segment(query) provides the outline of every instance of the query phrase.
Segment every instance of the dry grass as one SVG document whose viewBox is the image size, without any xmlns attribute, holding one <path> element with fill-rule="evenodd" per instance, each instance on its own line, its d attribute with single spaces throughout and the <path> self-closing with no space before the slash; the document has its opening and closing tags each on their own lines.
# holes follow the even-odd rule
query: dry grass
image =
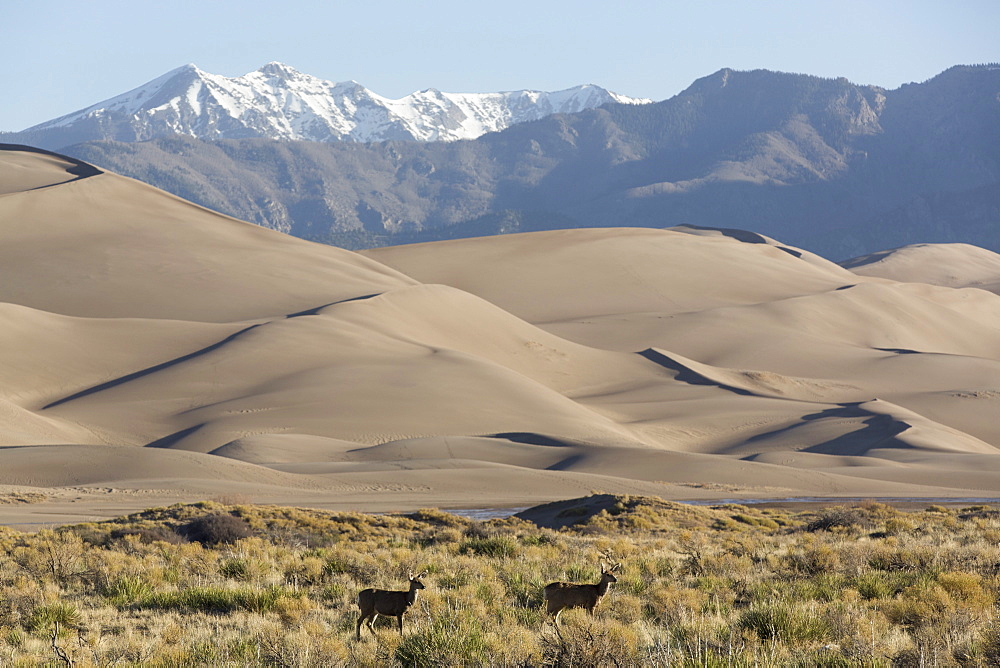
<svg viewBox="0 0 1000 668">
<path fill-rule="evenodd" d="M 154 509 L 113 521 L 28 534 L 0 532 L 0 665 L 155 666 L 493 666 L 992 666 L 1000 662 L 997 602 L 1000 595 L 1000 512 L 987 506 L 902 512 L 874 502 L 797 515 L 734 505 L 700 508 L 636 496 L 578 501 L 572 525 L 556 531 L 514 518 L 480 523 L 431 509 L 405 516 L 379 516 L 209 502 Z M 364 588 L 405 589 L 407 571 L 426 571 L 427 586 L 408 615 L 402 638 L 390 620 L 379 619 L 376 635 L 353 641 L 357 592 Z M 549 581 L 598 582 L 602 557 L 624 562 L 618 583 L 592 618 L 581 610 L 566 610 L 561 629 L 542 621 L 541 588 Z M 220 532 L 190 543 L 191 525 Z M 232 530 L 249 526 L 249 538 Z"/>
<path fill-rule="evenodd" d="M 16 493 L 10 493 L 0 494 L 0 504 L 11 505 L 16 505 L 40 503 L 49 499 L 48 495 L 42 493 L 32 492 L 18 492 Z"/>
</svg>

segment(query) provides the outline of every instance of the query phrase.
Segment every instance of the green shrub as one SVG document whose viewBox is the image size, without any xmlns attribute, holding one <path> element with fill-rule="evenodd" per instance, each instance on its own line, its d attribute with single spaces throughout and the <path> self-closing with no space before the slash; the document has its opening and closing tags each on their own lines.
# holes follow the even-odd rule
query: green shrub
<svg viewBox="0 0 1000 668">
<path fill-rule="evenodd" d="M 566 567 L 565 574 L 566 581 L 576 583 L 596 583 L 600 577 L 597 571 L 591 566 L 574 563 Z"/>
<path fill-rule="evenodd" d="M 236 589 L 228 589 L 217 587 L 195 587 L 177 592 L 156 592 L 135 603 L 135 607 L 142 609 L 179 610 L 197 611 L 211 613 L 228 613 L 240 610 L 260 613 L 274 610 L 279 600 L 293 595 L 288 591 L 277 587 L 265 589 L 246 588 Z"/>
<path fill-rule="evenodd" d="M 102 593 L 113 605 L 123 606 L 135 603 L 144 599 L 152 594 L 153 589 L 149 582 L 140 576 L 123 576 L 109 582 L 102 589 Z"/>
<path fill-rule="evenodd" d="M 20 648 L 23 646 L 25 639 L 24 635 L 20 629 L 15 628 L 3 629 L 3 641 L 12 648 Z"/>
<path fill-rule="evenodd" d="M 545 582 L 537 574 L 532 572 L 526 573 L 520 570 L 502 573 L 500 578 L 507 590 L 510 604 L 516 607 L 533 609 L 541 607 Z"/>
<path fill-rule="evenodd" d="M 880 573 L 867 571 L 858 575 L 854 581 L 854 586 L 862 598 L 866 600 L 878 600 L 891 598 L 900 592 L 904 588 L 899 586 L 898 578 L 890 578 L 884 573 Z"/>
<path fill-rule="evenodd" d="M 79 627 L 82 617 L 78 608 L 72 604 L 61 602 L 57 602 L 36 607 L 24 622 L 27 630 L 33 633 L 43 635 L 50 634 L 58 623 L 60 631 L 68 631 Z"/>
<path fill-rule="evenodd" d="M 462 542 L 459 547 L 459 553 L 464 554 L 473 554 L 502 559 L 510 558 L 516 556 L 520 547 L 517 540 L 510 536 L 502 535 L 492 537 L 470 538 Z"/>
<path fill-rule="evenodd" d="M 794 591 L 799 599 L 806 600 L 820 601 L 829 603 L 841 599 L 847 579 L 834 573 L 822 573 L 808 579 L 799 580 L 793 583 L 792 591 Z"/>
<path fill-rule="evenodd" d="M 246 559 L 235 557 L 224 560 L 220 563 L 219 568 L 220 574 L 227 578 L 238 580 L 246 580 L 250 579 L 251 571 L 250 565 Z"/>
<path fill-rule="evenodd" d="M 555 535 L 548 533 L 541 532 L 527 535 L 521 537 L 521 542 L 527 546 L 537 546 L 552 545 L 556 543 Z"/>
<path fill-rule="evenodd" d="M 433 620 L 429 627 L 422 628 L 411 634 L 407 635 L 395 650 L 394 657 L 402 666 L 411 667 L 438 666 L 483 666 L 490 665 L 490 656 L 483 632 L 478 620 L 452 615 L 447 615 Z"/>
<path fill-rule="evenodd" d="M 807 641 L 817 641 L 825 639 L 829 632 L 829 627 L 826 622 L 805 609 L 780 603 L 758 605 L 744 612 L 736 622 L 737 628 L 754 633 L 761 640 L 776 640 L 792 643 Z"/>
<path fill-rule="evenodd" d="M 458 568 L 456 570 L 445 572 L 435 578 L 435 583 L 436 587 L 442 590 L 451 590 L 463 588 L 477 581 L 478 577 L 465 568 Z"/>
</svg>

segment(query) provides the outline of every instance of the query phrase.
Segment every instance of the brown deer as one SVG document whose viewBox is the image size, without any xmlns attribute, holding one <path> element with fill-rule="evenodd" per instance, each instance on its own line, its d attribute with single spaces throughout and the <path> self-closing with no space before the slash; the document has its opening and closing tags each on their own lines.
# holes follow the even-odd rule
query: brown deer
<svg viewBox="0 0 1000 668">
<path fill-rule="evenodd" d="M 611 584 L 617 582 L 617 578 L 612 574 L 620 569 L 622 563 L 616 563 L 608 568 L 602 561 L 601 566 L 602 571 L 600 582 L 596 584 L 579 584 L 560 582 L 553 582 L 544 587 L 544 599 L 546 603 L 546 615 L 554 615 L 554 623 L 559 626 L 559 617 L 562 611 L 567 608 L 579 607 L 584 608 L 591 614 L 609 590 Z"/>
<path fill-rule="evenodd" d="M 378 615 L 393 616 L 397 618 L 399 632 L 402 636 L 402 622 L 403 616 L 416 601 L 418 590 L 425 589 L 425 585 L 420 580 L 426 575 L 426 570 L 415 577 L 411 571 L 408 575 L 409 579 L 409 591 L 396 591 L 368 588 L 359 592 L 357 601 L 361 614 L 357 622 L 356 633 L 357 640 L 361 641 L 361 627 L 365 620 L 369 620 L 367 625 L 374 635 L 374 622 Z"/>
</svg>

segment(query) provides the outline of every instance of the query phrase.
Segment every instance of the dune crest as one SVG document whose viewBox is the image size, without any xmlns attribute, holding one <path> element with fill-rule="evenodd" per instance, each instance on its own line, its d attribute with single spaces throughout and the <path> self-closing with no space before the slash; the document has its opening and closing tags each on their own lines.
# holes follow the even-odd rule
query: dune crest
<svg viewBox="0 0 1000 668">
<path fill-rule="evenodd" d="M 840 265 L 861 276 L 879 277 L 901 282 L 917 282 L 953 288 L 971 287 L 984 289 L 996 293 L 1000 288 L 1000 254 L 973 245 L 961 243 L 944 243 L 940 244 L 917 244 L 875 253 L 841 262 Z"/>
</svg>

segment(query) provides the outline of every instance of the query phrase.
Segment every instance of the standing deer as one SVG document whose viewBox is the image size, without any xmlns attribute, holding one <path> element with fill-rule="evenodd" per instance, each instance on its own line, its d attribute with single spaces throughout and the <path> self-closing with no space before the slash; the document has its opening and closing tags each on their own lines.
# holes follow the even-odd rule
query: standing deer
<svg viewBox="0 0 1000 668">
<path fill-rule="evenodd" d="M 426 588 L 420 579 L 426 575 L 426 570 L 415 577 L 411 571 L 408 575 L 409 581 L 409 591 L 396 591 L 368 588 L 359 592 L 357 601 L 361 614 L 357 622 L 356 633 L 357 640 L 361 641 L 361 627 L 365 620 L 369 619 L 367 626 L 374 634 L 374 622 L 378 615 L 393 616 L 397 618 L 399 632 L 402 636 L 402 622 L 403 616 L 416 601 L 418 590 Z"/>
<path fill-rule="evenodd" d="M 554 623 L 559 626 L 559 616 L 564 609 L 575 607 L 585 608 L 591 614 L 609 590 L 611 584 L 617 582 L 617 578 L 612 574 L 620 569 L 622 563 L 616 563 L 608 568 L 602 561 L 601 566 L 602 570 L 600 582 L 596 584 L 579 584 L 560 582 L 553 582 L 544 587 L 544 599 L 546 603 L 546 615 L 554 615 Z"/>
</svg>

